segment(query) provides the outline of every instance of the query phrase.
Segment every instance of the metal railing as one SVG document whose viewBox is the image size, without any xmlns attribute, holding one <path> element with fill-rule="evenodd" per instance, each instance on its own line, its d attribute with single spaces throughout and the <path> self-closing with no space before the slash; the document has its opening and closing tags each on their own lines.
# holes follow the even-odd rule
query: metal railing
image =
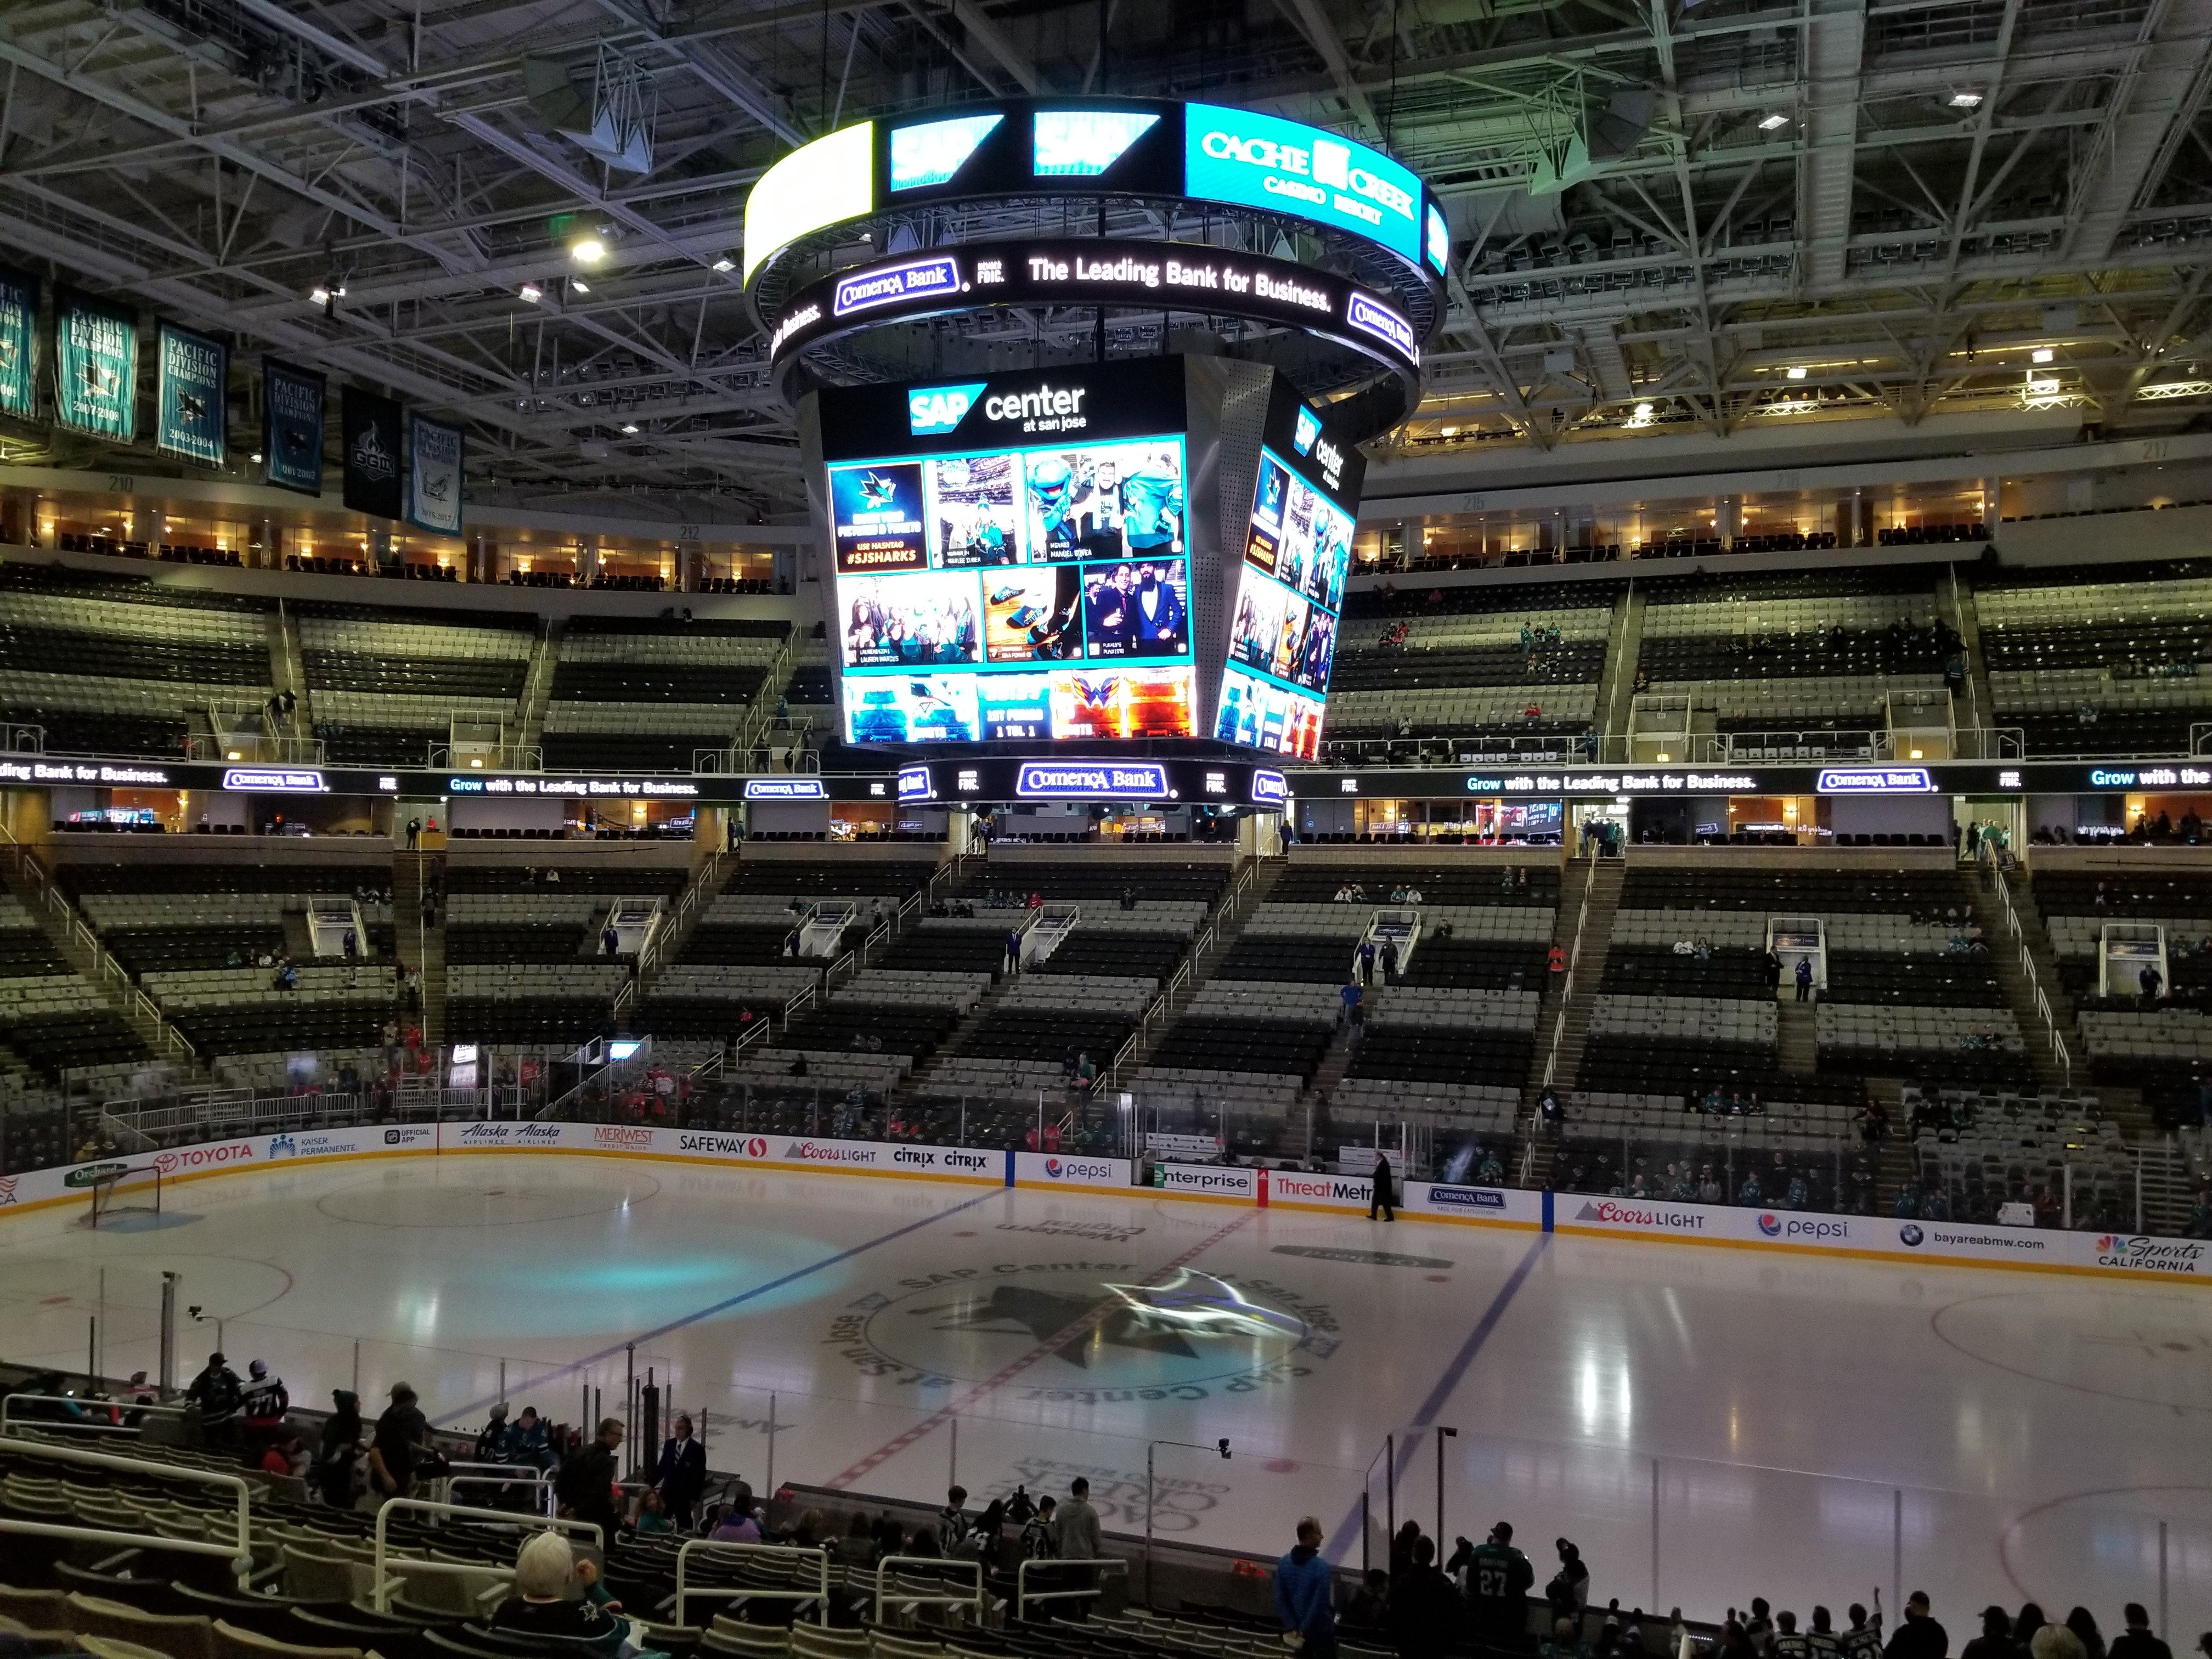
<svg viewBox="0 0 2212 1659">
<path fill-rule="evenodd" d="M 1560 988 L 1560 999 L 1552 1041 L 1547 1052 L 1541 1087 L 1552 1087 L 1574 991 L 1576 978 L 1593 891 L 1601 866 L 1594 842 L 1589 858 L 1589 872 L 1586 878 Z"/>
<path fill-rule="evenodd" d="M 46 750 L 46 733 L 43 726 L 15 723 L 0 723 L 0 746 L 9 753 L 43 754 Z"/>
<path fill-rule="evenodd" d="M 2041 986 L 2027 940 L 2027 934 L 2011 901 L 2008 884 L 2002 870 L 1993 862 L 1985 866 L 1987 875 L 1996 890 L 2011 940 L 2016 949 L 2020 968 L 2027 982 L 2036 1012 L 2045 1024 L 2047 1041 L 2067 1085 L 2070 1086 L 2071 1057 L 2050 1003 Z"/>
<path fill-rule="evenodd" d="M 501 1581 L 496 1588 L 503 1596 L 512 1578 L 512 1570 L 476 1562 L 441 1561 L 392 1554 L 387 1532 L 390 1517 L 395 1511 L 404 1510 L 466 1520 L 482 1520 L 528 1530 L 556 1530 L 588 1534 L 594 1546 L 604 1549 L 605 1540 L 602 1529 L 595 1523 L 562 1518 L 530 1516 L 510 1510 L 471 1508 L 424 1499 L 392 1496 L 377 1509 L 372 1561 L 374 1577 L 373 1605 L 378 1613 L 389 1613 L 392 1589 L 405 1583 L 408 1577 L 422 1573 L 449 1576 L 494 1575 Z M 387 1576 L 387 1569 L 396 1562 L 404 1565 L 404 1575 Z M 241 1505 L 241 1533 L 245 1518 Z"/>
<path fill-rule="evenodd" d="M 443 1494 L 437 1501 L 450 1501 L 451 1490 L 456 1486 L 534 1487 L 531 1500 L 535 1511 L 549 1518 L 554 1516 L 556 1506 L 554 1491 L 555 1472 L 526 1466 L 459 1462 L 448 1463 L 449 1474 L 435 1484 Z"/>
<path fill-rule="evenodd" d="M 137 1426 L 119 1422 L 77 1421 L 64 1417 L 30 1413 L 16 1407 L 18 1402 L 62 1407 L 109 1411 L 116 1414 L 157 1414 L 183 1418 L 193 1408 L 186 1407 L 68 1398 L 53 1395 L 16 1393 L 0 1397 L 0 1439 L 10 1437 L 10 1429 L 58 1430 L 76 1433 L 139 1435 Z"/>
<path fill-rule="evenodd" d="M 451 743 L 430 746 L 426 752 L 426 766 L 433 770 L 475 769 L 541 773 L 544 770 L 542 745 L 521 744 L 484 745 L 478 753 L 489 760 L 486 765 L 462 767 L 453 760 Z"/>
<path fill-rule="evenodd" d="M 188 733 L 185 741 L 185 757 L 192 762 L 266 763 L 319 766 L 327 763 L 326 742 L 318 738 L 233 731 L 229 732 Z"/>
<path fill-rule="evenodd" d="M 826 1629 L 830 1626 L 831 1607 L 830 1558 L 826 1548 L 690 1539 L 678 1548 L 675 1579 L 675 1624 L 687 1626 L 686 1603 L 689 1598 L 751 1599 L 818 1602 L 820 1624 Z M 696 1552 L 756 1559 L 797 1567 L 811 1561 L 817 1573 L 817 1583 L 812 1588 L 771 1589 L 752 1584 L 697 1586 L 688 1583 L 688 1567 Z"/>
<path fill-rule="evenodd" d="M 1094 1569 L 1101 1572 L 1117 1570 L 1126 1575 L 1130 1566 L 1127 1561 L 1116 1558 L 1066 1560 L 1047 1559 L 1024 1559 L 1018 1565 L 1016 1577 L 1015 1618 L 1025 1620 L 1029 1602 L 1096 1597 L 1102 1593 L 1098 1585 L 1064 1589 L 1030 1592 L 1026 1588 L 1029 1574 L 1033 1568 L 1049 1570 Z"/>
<path fill-rule="evenodd" d="M 42 1459 L 57 1460 L 148 1477 L 156 1483 L 185 1480 L 228 1492 L 234 1497 L 235 1540 L 196 1540 L 23 1518 L 21 1510 L 0 1510 L 0 1532 L 114 1547 L 202 1555 L 229 1561 L 240 1591 L 250 1590 L 252 1573 L 251 1486 L 243 1476 L 146 1460 L 126 1458 L 47 1442 L 0 1437 L 0 1454 L 11 1452 Z"/>
<path fill-rule="evenodd" d="M 988 1604 L 981 1562 L 934 1556 L 890 1555 L 878 1563 L 875 1577 L 875 1609 L 878 1624 L 883 1624 L 887 1599 L 884 1580 L 885 1572 L 895 1564 L 931 1568 L 933 1576 L 949 1569 L 974 1574 L 974 1591 L 965 1595 L 935 1595 L 901 1589 L 896 1599 L 907 1608 L 926 1605 L 973 1607 L 979 1626 L 988 1611 Z"/>
</svg>

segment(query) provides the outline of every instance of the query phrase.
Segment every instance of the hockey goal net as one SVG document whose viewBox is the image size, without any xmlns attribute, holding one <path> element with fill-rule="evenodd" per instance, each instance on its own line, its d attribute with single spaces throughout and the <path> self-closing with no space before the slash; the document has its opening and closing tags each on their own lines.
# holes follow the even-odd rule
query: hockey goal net
<svg viewBox="0 0 2212 1659">
<path fill-rule="evenodd" d="M 134 1217 L 160 1216 L 162 1206 L 162 1176 L 159 1167 L 150 1164 L 103 1171 L 90 1182 L 90 1209 L 85 1219 L 88 1225 L 94 1228 Z"/>
</svg>

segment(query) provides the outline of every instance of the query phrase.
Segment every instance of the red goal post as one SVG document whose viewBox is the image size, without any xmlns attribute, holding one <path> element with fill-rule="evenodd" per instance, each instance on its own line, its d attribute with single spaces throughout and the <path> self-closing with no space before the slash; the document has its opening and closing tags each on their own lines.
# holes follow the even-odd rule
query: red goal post
<svg viewBox="0 0 2212 1659">
<path fill-rule="evenodd" d="M 160 1215 L 162 1206 L 162 1174 L 157 1164 L 121 1167 L 100 1172 L 90 1183 L 90 1206 L 84 1224 L 94 1229 L 112 1219 L 137 1215 Z"/>
</svg>

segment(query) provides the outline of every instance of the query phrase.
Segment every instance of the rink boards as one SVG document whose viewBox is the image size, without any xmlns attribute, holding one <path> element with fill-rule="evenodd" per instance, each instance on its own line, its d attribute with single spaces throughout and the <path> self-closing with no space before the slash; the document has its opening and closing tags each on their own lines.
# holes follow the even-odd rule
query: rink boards
<svg viewBox="0 0 2212 1659">
<path fill-rule="evenodd" d="M 1135 1184 L 1135 1167 L 1129 1159 L 605 1124 L 502 1121 L 387 1125 L 242 1137 L 0 1177 L 0 1216 L 90 1201 L 90 1189 L 101 1176 L 121 1171 L 120 1193 L 151 1185 L 146 1167 L 158 1168 L 165 1183 L 260 1169 L 348 1159 L 543 1152 L 963 1184 L 1127 1195 Z M 1404 1182 L 1397 1209 L 1410 1218 L 1530 1231 L 1907 1262 L 1919 1261 L 2098 1276 L 2204 1280 L 2212 1276 L 2212 1242 L 2137 1235 L 2005 1227 L 1494 1188 L 1463 1183 Z M 1371 1195 L 1369 1177 L 1206 1164 L 1158 1164 L 1146 1190 L 1159 1197 L 1220 1205 L 1365 1215 Z"/>
</svg>

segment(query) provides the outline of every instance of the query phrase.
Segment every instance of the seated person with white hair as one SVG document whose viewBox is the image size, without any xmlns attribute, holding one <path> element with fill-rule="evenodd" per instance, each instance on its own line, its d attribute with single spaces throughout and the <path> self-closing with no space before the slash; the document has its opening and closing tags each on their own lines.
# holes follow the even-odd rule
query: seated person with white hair
<svg viewBox="0 0 2212 1659">
<path fill-rule="evenodd" d="M 557 1531 L 540 1531 L 523 1544 L 517 1557 L 513 1594 L 500 1604 L 491 1621 L 493 1628 L 544 1638 L 558 1638 L 588 1644 L 611 1656 L 619 1651 L 628 1637 L 628 1622 L 592 1601 L 590 1593 L 599 1577 L 596 1562 L 575 1560 L 568 1538 Z"/>
</svg>

